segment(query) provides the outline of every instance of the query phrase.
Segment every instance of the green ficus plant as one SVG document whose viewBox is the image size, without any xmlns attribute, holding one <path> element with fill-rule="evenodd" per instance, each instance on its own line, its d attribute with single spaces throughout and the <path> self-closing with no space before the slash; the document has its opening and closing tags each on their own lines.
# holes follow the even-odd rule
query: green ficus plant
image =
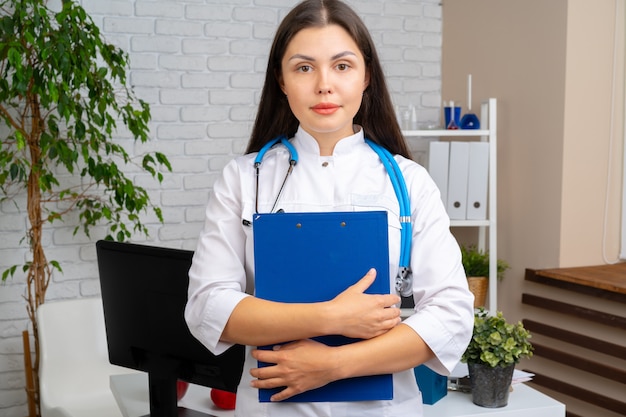
<svg viewBox="0 0 626 417">
<path fill-rule="evenodd" d="M 507 322 L 502 313 L 498 312 L 494 315 L 490 315 L 483 309 L 478 309 L 475 313 L 472 339 L 462 357 L 461 361 L 465 363 L 480 363 L 495 367 L 504 367 L 518 363 L 522 358 L 531 357 L 533 349 L 530 339 L 532 334 L 524 328 L 522 323 L 511 324 Z"/>
<path fill-rule="evenodd" d="M 73 233 L 81 230 L 88 235 L 92 226 L 105 225 L 108 239 L 123 241 L 136 233 L 147 235 L 148 230 L 139 215 L 151 210 L 163 222 L 161 210 L 151 204 L 147 191 L 135 183 L 122 172 L 129 165 L 136 165 L 160 182 L 163 172 L 171 169 L 169 161 L 162 153 L 152 151 L 134 159 L 114 138 L 120 131 L 140 142 L 148 141 L 150 113 L 148 104 L 137 98 L 127 83 L 128 57 L 126 53 L 106 42 L 94 22 L 81 6 L 73 1 L 65 0 L 58 4 L 58 10 L 52 11 L 45 0 L 0 0 L 0 199 L 1 204 L 10 202 L 26 212 L 29 224 L 24 241 L 29 245 L 32 257 L 22 265 L 12 265 L 1 274 L 3 281 L 20 269 L 27 275 L 27 308 L 35 337 L 35 372 L 39 361 L 36 316 L 37 307 L 43 303 L 53 268 L 61 271 L 60 263 L 47 260 L 42 243 L 42 228 L 47 224 L 61 220 L 70 212 L 77 213 L 79 221 Z M 19 206 L 26 195 L 25 207 Z"/>
</svg>

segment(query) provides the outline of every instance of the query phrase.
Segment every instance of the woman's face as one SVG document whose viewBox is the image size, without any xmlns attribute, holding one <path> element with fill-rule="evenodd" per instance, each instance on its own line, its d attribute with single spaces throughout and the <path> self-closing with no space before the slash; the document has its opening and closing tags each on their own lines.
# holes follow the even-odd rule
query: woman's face
<svg viewBox="0 0 626 417">
<path fill-rule="evenodd" d="M 368 85 L 369 77 L 363 56 L 355 42 L 345 30 L 336 24 L 319 28 L 306 28 L 297 33 L 287 46 L 282 62 L 281 88 L 286 95 L 291 109 L 303 129 L 314 137 L 318 141 L 322 155 L 330 155 L 339 140 L 353 134 L 353 120 L 360 107 L 363 93 Z"/>
</svg>

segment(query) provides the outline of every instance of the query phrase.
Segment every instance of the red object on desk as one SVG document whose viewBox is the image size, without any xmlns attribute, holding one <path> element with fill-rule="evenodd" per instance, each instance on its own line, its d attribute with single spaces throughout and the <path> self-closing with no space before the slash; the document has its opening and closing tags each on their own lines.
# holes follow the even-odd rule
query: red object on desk
<svg viewBox="0 0 626 417">
<path fill-rule="evenodd" d="M 236 399 L 236 394 L 231 392 L 221 390 L 213 388 L 210 394 L 212 400 L 215 405 L 220 408 L 226 410 L 231 410 L 235 409 Z"/>
<path fill-rule="evenodd" d="M 179 401 L 183 398 L 187 391 L 189 386 L 189 383 L 185 381 L 179 380 L 177 380 L 177 400 Z"/>
</svg>

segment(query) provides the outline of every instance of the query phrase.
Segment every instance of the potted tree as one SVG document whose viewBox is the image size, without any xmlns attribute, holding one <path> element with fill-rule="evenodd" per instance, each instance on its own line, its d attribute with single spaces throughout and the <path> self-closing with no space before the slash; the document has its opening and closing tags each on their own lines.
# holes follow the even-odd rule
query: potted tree
<svg viewBox="0 0 626 417">
<path fill-rule="evenodd" d="M 461 359 L 468 366 L 473 402 L 479 406 L 492 408 L 503 407 L 507 405 L 510 386 L 515 365 L 523 358 L 532 356 L 533 347 L 530 341 L 531 335 L 529 331 L 524 328 L 522 323 L 511 324 L 507 322 L 502 313 L 498 312 L 494 315 L 489 315 L 484 309 L 480 308 L 475 312 L 473 334 L 469 344 Z"/>
<path fill-rule="evenodd" d="M 475 245 L 461 245 L 462 262 L 467 278 L 469 287 L 475 297 L 474 307 L 484 307 L 488 285 L 490 262 L 489 253 L 480 249 Z M 507 262 L 498 259 L 496 265 L 497 277 L 498 281 L 503 279 L 505 271 L 510 268 Z"/>
<path fill-rule="evenodd" d="M 59 10 L 48 9 L 47 0 L 0 0 L 0 192 L 0 203 L 9 202 L 27 215 L 28 223 L 24 243 L 29 247 L 31 257 L 22 265 L 12 265 L 2 272 L 2 281 L 11 276 L 24 274 L 26 283 L 26 308 L 31 322 L 35 348 L 35 358 L 31 368 L 29 334 L 23 334 L 29 415 L 37 415 L 39 349 L 36 314 L 38 307 L 43 303 L 53 270 L 62 271 L 60 263 L 46 258 L 43 231 L 48 224 L 66 219 L 70 213 L 77 213 L 74 233 L 80 230 L 89 235 L 90 227 L 100 224 L 106 225 L 106 239 L 126 240 L 136 233 L 147 235 L 148 230 L 139 215 L 151 209 L 159 220 L 163 221 L 160 209 L 151 204 L 147 191 L 122 173 L 125 168 L 136 165 L 133 171 L 147 172 L 161 182 L 163 171 L 171 169 L 168 159 L 160 152 L 148 152 L 136 159 L 130 156 L 122 144 L 114 140 L 118 133 L 143 143 L 148 140 L 150 113 L 148 104 L 137 98 L 127 84 L 128 55 L 105 41 L 94 22 L 81 6 L 72 0 L 55 2 Z"/>
</svg>

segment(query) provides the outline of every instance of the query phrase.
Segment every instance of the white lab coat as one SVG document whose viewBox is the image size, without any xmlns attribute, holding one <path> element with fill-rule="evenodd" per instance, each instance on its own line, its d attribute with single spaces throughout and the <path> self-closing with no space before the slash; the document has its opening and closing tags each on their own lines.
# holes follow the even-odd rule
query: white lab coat
<svg viewBox="0 0 626 417">
<path fill-rule="evenodd" d="M 191 331 L 212 353 L 219 354 L 231 346 L 219 340 L 231 312 L 240 300 L 254 293 L 253 229 L 249 224 L 255 209 L 255 184 L 254 153 L 236 158 L 225 167 L 221 177 L 216 181 L 206 212 L 205 226 L 200 236 L 189 274 L 189 300 L 185 314 Z M 411 259 L 415 313 L 403 321 L 416 331 L 437 356 L 426 364 L 440 374 L 448 374 L 457 363 L 471 336 L 473 321 L 473 297 L 468 290 L 458 245 L 449 230 L 449 221 L 437 188 L 425 169 L 416 163 L 400 156 L 395 156 L 404 175 L 410 197 L 413 228 Z M 287 182 L 276 208 L 291 212 L 386 210 L 389 214 L 390 287 L 394 288 L 398 267 L 400 243 L 399 205 L 390 180 L 379 158 L 364 141 L 362 129 L 355 127 L 359 132 L 338 142 L 332 156 L 320 156 L 316 140 L 300 128 L 291 141 L 299 153 L 299 160 Z M 238 391 L 236 417 L 284 417 L 307 416 L 411 417 L 422 415 L 422 399 L 412 369 L 394 375 L 394 399 L 389 401 L 338 403 L 258 403 L 258 391 L 250 387 L 249 369 L 257 366 L 248 349 L 242 380 Z M 289 164 L 289 154 L 285 146 L 277 145 L 266 154 L 261 165 L 258 196 L 259 212 L 268 212 L 274 204 Z"/>
</svg>

